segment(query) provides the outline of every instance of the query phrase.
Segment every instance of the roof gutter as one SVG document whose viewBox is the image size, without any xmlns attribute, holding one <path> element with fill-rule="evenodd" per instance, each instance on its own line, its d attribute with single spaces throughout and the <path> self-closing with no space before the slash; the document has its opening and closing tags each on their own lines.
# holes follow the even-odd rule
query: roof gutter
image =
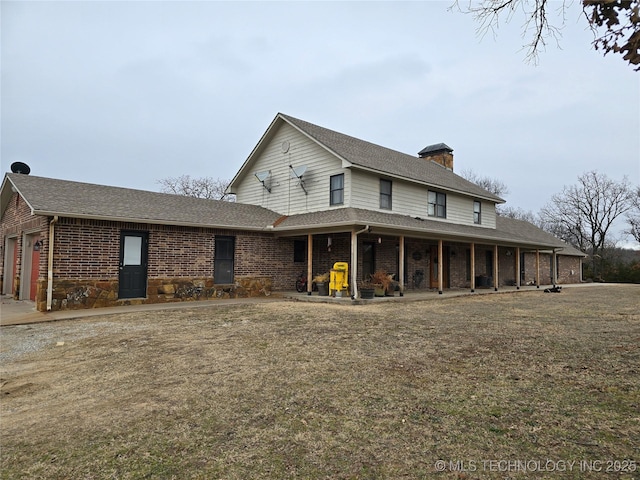
<svg viewBox="0 0 640 480">
<path fill-rule="evenodd" d="M 33 215 L 49 216 L 79 219 L 120 222 L 135 223 L 154 225 L 164 225 L 179 226 L 201 228 L 230 229 L 252 231 L 259 232 L 270 228 L 268 227 L 258 226 L 211 224 L 202 223 L 198 224 L 190 222 L 184 222 L 168 220 L 144 218 L 135 218 L 119 217 L 104 215 L 98 215 L 58 212 L 43 210 L 32 210 Z"/>
<path fill-rule="evenodd" d="M 358 261 L 357 242 L 357 238 L 359 234 L 370 231 L 371 229 L 370 225 L 366 225 L 364 228 L 358 231 L 353 231 L 351 238 L 351 269 L 352 299 L 357 298 L 358 293 L 357 286 L 357 267 Z"/>
<path fill-rule="evenodd" d="M 508 240 L 489 235 L 461 233 L 457 234 L 430 229 L 419 230 L 409 227 L 399 227 L 391 225 L 373 223 L 367 225 L 367 228 L 374 228 L 384 230 L 385 234 L 392 235 L 402 233 L 416 238 L 431 239 L 435 240 L 441 238 L 448 241 L 461 242 L 467 241 L 472 242 L 484 241 L 490 244 L 497 243 L 504 246 L 524 246 L 533 249 L 539 248 L 550 249 L 554 248 L 560 250 L 563 248 L 546 243 L 538 243 L 522 239 L 512 240 Z M 325 233 L 332 233 L 342 231 L 342 227 L 348 227 L 355 223 L 348 220 L 340 222 L 319 224 L 313 225 L 316 231 L 320 230 Z M 294 234 L 297 232 L 309 230 L 309 225 L 299 225 L 292 227 L 277 227 L 272 230 L 277 234 Z"/>
<path fill-rule="evenodd" d="M 55 225 L 58 221 L 58 217 L 59 216 L 55 215 L 49 224 L 48 254 L 48 263 L 47 286 L 47 291 L 46 310 L 51 312 L 52 306 L 53 278 L 54 245 L 54 241 Z"/>
</svg>

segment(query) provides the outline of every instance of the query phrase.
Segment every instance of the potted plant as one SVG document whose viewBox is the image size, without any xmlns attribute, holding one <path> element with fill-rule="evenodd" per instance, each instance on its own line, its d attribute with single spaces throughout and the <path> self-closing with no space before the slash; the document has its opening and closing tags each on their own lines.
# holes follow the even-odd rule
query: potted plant
<svg viewBox="0 0 640 480">
<path fill-rule="evenodd" d="M 360 297 L 362 299 L 372 299 L 374 298 L 375 290 L 376 286 L 372 283 L 367 281 L 364 281 L 360 283 L 360 289 L 359 287 Z"/>
<path fill-rule="evenodd" d="M 375 296 L 384 296 L 388 294 L 393 295 L 392 284 L 393 286 L 393 274 L 388 274 L 386 270 L 380 269 L 370 275 L 371 277 L 371 283 L 376 286 Z"/>
<path fill-rule="evenodd" d="M 319 296 L 328 296 L 329 292 L 329 273 L 325 273 L 321 274 L 317 274 L 313 279 L 313 282 L 316 284 L 318 291 Z"/>
</svg>

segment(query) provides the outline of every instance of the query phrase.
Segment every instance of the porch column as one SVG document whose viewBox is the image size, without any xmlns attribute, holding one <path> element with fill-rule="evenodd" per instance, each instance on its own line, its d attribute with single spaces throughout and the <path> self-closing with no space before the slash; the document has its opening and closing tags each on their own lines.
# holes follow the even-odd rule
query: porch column
<svg viewBox="0 0 640 480">
<path fill-rule="evenodd" d="M 443 240 L 439 239 L 438 242 L 438 276 L 439 294 L 443 294 L 443 263 L 444 265 L 443 256 Z"/>
<path fill-rule="evenodd" d="M 499 267 L 498 248 L 498 244 L 494 245 L 494 291 L 498 291 L 499 277 L 499 273 L 498 271 Z"/>
<path fill-rule="evenodd" d="M 520 269 L 521 271 L 520 258 L 520 248 L 516 247 L 515 253 L 516 257 L 516 263 L 515 261 L 516 269 L 516 287 L 518 291 L 520 288 L 521 282 L 520 277 L 521 279 L 521 274 Z"/>
<path fill-rule="evenodd" d="M 470 272 L 471 292 L 473 293 L 475 290 L 475 244 L 473 241 L 470 245 Z"/>
<path fill-rule="evenodd" d="M 351 295 L 352 299 L 356 299 L 358 294 L 357 285 L 357 280 L 358 276 L 357 272 L 358 256 L 358 237 L 354 228 L 351 233 Z"/>
<path fill-rule="evenodd" d="M 552 255 L 551 259 L 552 263 L 552 271 L 553 276 L 552 281 L 553 287 L 555 287 L 557 283 L 558 274 L 557 269 L 557 254 L 555 249 L 552 250 Z"/>
<path fill-rule="evenodd" d="M 399 278 L 400 292 L 400 296 L 403 296 L 404 292 L 405 260 L 405 244 L 404 246 L 405 237 L 400 235 L 399 240 Z"/>
<path fill-rule="evenodd" d="M 537 288 L 540 288 L 540 264 L 539 251 L 540 250 L 536 249 L 536 284 Z"/>
<path fill-rule="evenodd" d="M 312 295 L 312 280 L 313 276 L 312 267 L 313 261 L 312 263 L 313 257 L 313 235 L 308 233 L 307 244 L 307 264 L 307 293 L 309 296 Z"/>
</svg>

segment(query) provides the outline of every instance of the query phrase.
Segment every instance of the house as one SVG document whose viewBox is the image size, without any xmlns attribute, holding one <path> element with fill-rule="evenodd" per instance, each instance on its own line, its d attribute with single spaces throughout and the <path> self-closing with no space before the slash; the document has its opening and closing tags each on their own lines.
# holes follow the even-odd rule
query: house
<svg viewBox="0 0 640 480">
<path fill-rule="evenodd" d="M 532 224 L 496 215 L 496 206 L 505 201 L 454 173 L 453 150 L 445 144 L 430 145 L 415 155 L 407 155 L 282 114 L 277 115 L 228 187 L 238 200 L 234 203 L 53 179 L 18 173 L 6 173 L 1 187 L 2 293 L 36 301 L 39 311 L 269 294 L 273 291 L 292 290 L 297 275 L 328 272 L 336 262 L 346 263 L 351 295 L 358 296 L 358 283 L 380 268 L 394 275 L 401 293 L 429 289 L 466 288 L 470 289 L 580 282 L 582 254 Z"/>
</svg>

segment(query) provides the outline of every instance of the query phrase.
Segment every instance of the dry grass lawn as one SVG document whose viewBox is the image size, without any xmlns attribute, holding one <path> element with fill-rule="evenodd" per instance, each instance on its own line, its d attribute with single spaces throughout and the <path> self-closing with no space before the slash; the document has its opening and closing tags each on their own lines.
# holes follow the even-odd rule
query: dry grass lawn
<svg viewBox="0 0 640 480">
<path fill-rule="evenodd" d="M 244 479 L 593 478 L 640 479 L 640 285 L 566 288 L 559 295 L 536 291 L 360 306 L 279 302 L 240 306 L 220 306 L 106 316 L 44 324 L 1 328 L 1 478 L 92 479 Z"/>
</svg>

